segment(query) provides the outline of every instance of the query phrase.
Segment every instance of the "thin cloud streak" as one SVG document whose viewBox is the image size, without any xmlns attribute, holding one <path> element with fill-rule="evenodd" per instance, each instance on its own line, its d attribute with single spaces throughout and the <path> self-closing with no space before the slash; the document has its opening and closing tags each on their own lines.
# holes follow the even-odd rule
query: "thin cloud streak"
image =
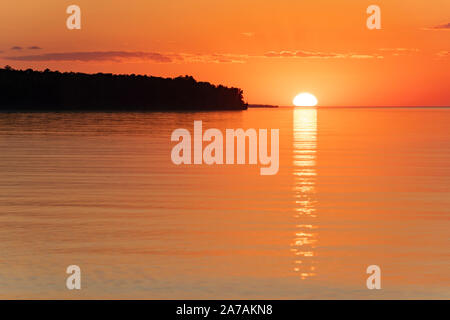
<svg viewBox="0 0 450 320">
<path fill-rule="evenodd" d="M 96 51 L 92 52 L 76 52 L 54 53 L 49 53 L 37 55 L 13 56 L 3 57 L 7 60 L 20 61 L 74 61 L 84 62 L 103 61 L 109 61 L 122 62 L 123 60 L 130 59 L 146 60 L 158 62 L 166 62 L 164 63 L 172 62 L 171 58 L 158 53 L 144 52 L 135 52 L 113 51 L 104 52 L 100 51 Z"/>
<path fill-rule="evenodd" d="M 113 51 L 104 52 L 100 51 L 95 52 L 77 52 L 55 53 L 48 53 L 37 55 L 8 56 L 3 58 L 7 60 L 18 61 L 32 61 L 36 62 L 51 61 L 67 61 L 90 62 L 102 62 L 106 61 L 119 62 L 123 62 L 148 61 L 160 63 L 181 63 L 185 62 L 190 63 L 245 63 L 249 56 L 245 55 L 227 54 L 198 54 L 176 53 L 137 52 Z"/>
<path fill-rule="evenodd" d="M 56 61 L 95 62 L 144 62 L 146 61 L 158 63 L 245 63 L 251 59 L 291 58 L 314 59 L 363 59 L 384 58 L 379 54 L 340 53 L 334 53 L 316 52 L 301 50 L 295 51 L 269 51 L 262 55 L 231 54 L 229 53 L 221 54 L 217 53 L 211 54 L 173 53 L 144 52 L 122 51 L 105 51 L 49 53 L 28 55 L 12 56 L 3 57 L 3 59 L 14 61 L 31 61 L 35 62 Z"/>
<path fill-rule="evenodd" d="M 420 52 L 420 50 L 416 48 L 380 48 L 379 51 L 392 54 L 394 56 L 402 56 L 411 55 Z"/>
<path fill-rule="evenodd" d="M 264 56 L 270 58 L 301 58 L 324 59 L 343 59 L 347 58 L 352 59 L 363 59 L 382 58 L 382 56 L 378 54 L 367 54 L 345 53 L 334 53 L 316 52 L 300 50 L 295 51 L 281 51 L 277 52 L 275 51 L 271 51 L 267 52 Z"/>
<path fill-rule="evenodd" d="M 450 21 L 449 23 L 445 23 L 431 27 L 424 28 L 424 30 L 430 30 L 434 31 L 445 30 L 450 30 Z"/>
</svg>

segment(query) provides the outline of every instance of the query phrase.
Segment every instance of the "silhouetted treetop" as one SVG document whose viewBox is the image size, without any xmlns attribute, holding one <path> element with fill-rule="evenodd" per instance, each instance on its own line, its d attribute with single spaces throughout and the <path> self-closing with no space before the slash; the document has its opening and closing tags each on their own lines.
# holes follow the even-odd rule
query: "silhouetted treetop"
<svg viewBox="0 0 450 320">
<path fill-rule="evenodd" d="M 47 69 L 42 72 L 30 69 L 24 70 L 15 70 L 7 65 L 4 69 L 0 69 L 0 111 L 135 111 L 172 110 L 242 110 L 247 108 L 247 104 L 243 100 L 243 91 L 238 88 L 231 88 L 220 85 L 216 86 L 207 82 L 198 82 L 191 76 L 171 78 L 165 78 L 142 75 L 116 75 L 109 73 L 103 73 L 91 74 L 68 72 L 63 73 Z"/>
</svg>

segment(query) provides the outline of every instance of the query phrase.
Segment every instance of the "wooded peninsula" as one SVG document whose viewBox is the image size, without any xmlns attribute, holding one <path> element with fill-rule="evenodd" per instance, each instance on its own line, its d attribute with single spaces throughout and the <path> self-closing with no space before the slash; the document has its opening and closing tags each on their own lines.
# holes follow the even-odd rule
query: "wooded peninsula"
<svg viewBox="0 0 450 320">
<path fill-rule="evenodd" d="M 118 75 L 107 73 L 88 74 L 82 73 L 50 71 L 35 71 L 31 69 L 19 71 L 7 66 L 0 70 L 0 111 L 7 112 L 119 112 L 164 111 L 217 110 L 246 110 L 248 105 L 243 101 L 243 91 L 238 88 L 231 88 L 220 85 L 216 86 L 207 82 L 199 82 L 190 76 L 186 76 L 174 78 L 165 78 L 142 75 Z"/>
</svg>

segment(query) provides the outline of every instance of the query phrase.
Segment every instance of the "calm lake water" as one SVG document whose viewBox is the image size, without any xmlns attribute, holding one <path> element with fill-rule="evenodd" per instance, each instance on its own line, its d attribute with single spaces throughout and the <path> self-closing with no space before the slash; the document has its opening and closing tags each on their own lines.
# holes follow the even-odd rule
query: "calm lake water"
<svg viewBox="0 0 450 320">
<path fill-rule="evenodd" d="M 291 299 L 344 298 L 450 298 L 450 109 L 330 109 L 253 109 L 241 112 L 179 113 L 61 114 L 0 114 L 0 298 L 208 298 L 212 299 L 241 298 Z M 171 163 L 171 132 L 178 127 L 193 130 L 193 120 L 203 120 L 203 129 L 261 128 L 280 129 L 280 170 L 276 176 L 260 176 L 260 165 L 178 166 Z M 70 291 L 65 287 L 67 265 L 81 266 L 83 289 Z M 370 264 L 381 267 L 381 290 L 368 290 L 366 269 Z"/>
</svg>

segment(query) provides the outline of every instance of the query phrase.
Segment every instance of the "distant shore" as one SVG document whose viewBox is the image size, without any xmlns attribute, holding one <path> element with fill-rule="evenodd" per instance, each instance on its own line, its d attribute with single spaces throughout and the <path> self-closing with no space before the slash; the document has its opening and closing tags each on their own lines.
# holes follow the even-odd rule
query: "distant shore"
<svg viewBox="0 0 450 320">
<path fill-rule="evenodd" d="M 140 112 L 151 111 L 232 110 L 245 110 L 249 106 L 244 102 L 242 89 L 225 87 L 221 85 L 214 85 L 207 82 L 199 82 L 190 76 L 171 78 L 165 78 L 142 75 L 118 75 L 101 73 L 91 74 L 68 72 L 63 73 L 46 69 L 45 71 L 25 70 L 15 70 L 8 66 L 0 70 L 0 86 L 2 93 L 0 99 L 0 112 Z"/>
<path fill-rule="evenodd" d="M 260 104 L 250 104 L 249 103 L 248 108 L 279 108 L 279 106 L 278 105 L 274 105 Z"/>
</svg>

